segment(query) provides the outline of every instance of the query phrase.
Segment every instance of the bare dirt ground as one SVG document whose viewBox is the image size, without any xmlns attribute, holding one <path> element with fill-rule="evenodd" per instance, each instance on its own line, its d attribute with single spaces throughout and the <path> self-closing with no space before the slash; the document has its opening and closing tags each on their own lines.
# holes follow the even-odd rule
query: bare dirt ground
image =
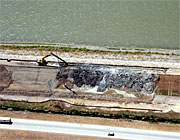
<svg viewBox="0 0 180 140">
<path fill-rule="evenodd" d="M 123 50 L 126 51 L 135 51 L 145 52 L 147 51 L 152 52 L 148 55 L 144 54 L 131 54 L 104 52 L 99 52 L 77 51 L 73 51 L 67 52 L 62 50 L 57 52 L 56 51 L 52 52 L 54 53 L 68 62 L 85 63 L 107 64 L 114 65 L 139 66 L 152 67 L 161 67 L 168 68 L 168 69 L 165 74 L 169 74 L 169 76 L 165 76 L 162 74 L 160 79 L 162 79 L 159 84 L 158 86 L 159 88 L 158 93 L 162 92 L 166 94 L 163 95 L 171 94 L 169 95 L 175 95 L 180 94 L 180 50 L 153 49 L 147 50 L 149 49 L 144 49 L 136 50 L 135 48 L 131 50 Z M 0 58 L 7 59 L 15 59 L 36 60 L 34 61 L 39 60 L 44 56 L 51 53 L 51 51 L 37 50 L 27 50 L 19 49 L 21 50 L 5 49 L 0 49 Z M 49 57 L 48 56 L 47 61 L 57 61 L 57 59 L 53 57 Z M 95 49 L 103 49 L 101 48 L 96 48 L 95 46 Z M 94 48 L 91 45 L 92 49 Z M 175 76 L 179 75 L 179 77 Z M 83 46 L 78 46 L 81 47 Z"/>
<path fill-rule="evenodd" d="M 180 61 L 179 52 L 178 55 L 170 55 L 172 54 L 167 55 L 151 54 L 147 56 L 146 55 L 130 54 L 101 53 L 91 52 L 61 52 L 57 52 L 56 54 L 68 62 L 87 63 L 92 63 L 101 64 L 123 65 L 134 66 L 134 65 L 141 66 L 145 66 L 164 67 L 170 69 L 166 72 L 172 75 L 180 75 Z M 115 119 L 109 119 L 93 117 L 89 117 L 75 116 L 54 114 L 50 114 L 36 113 L 20 111 L 8 111 L 0 110 L 0 116 L 8 116 L 14 118 L 34 119 L 41 120 L 57 121 L 66 122 L 82 123 L 91 124 L 95 124 L 111 126 L 115 126 L 129 128 L 147 129 L 154 130 L 167 131 L 176 132 L 180 132 L 180 124 L 157 123 L 153 123 L 137 121 L 130 121 Z M 88 139 L 86 140 L 94 139 L 100 140 L 105 138 L 100 138 L 79 136 L 71 135 L 58 134 L 35 132 L 22 131 L 8 130 L 0 130 L 0 139 L 5 140 L 28 140 L 32 139 L 39 140 L 44 139 L 42 140 L 50 139 L 54 140 L 69 139 L 75 139 L 79 140 Z M 8 50 L 0 50 L 0 54 L 1 58 L 16 59 L 36 60 L 40 60 L 44 56 L 50 53 L 50 51 L 22 50 Z M 172 87 L 172 84 L 177 83 L 177 79 L 180 84 L 180 79 L 174 76 L 176 80 L 172 80 L 167 77 L 170 82 L 166 81 L 165 86 L 163 82 L 159 85 L 162 90 L 168 90 L 171 95 L 171 91 L 180 91 L 179 86 L 177 86 L 172 90 L 166 87 Z M 57 61 L 56 59 L 52 58 L 48 58 L 47 61 Z M 178 108 L 179 110 L 179 106 L 175 106 Z M 171 52 L 174 53 L 176 52 Z"/>
<path fill-rule="evenodd" d="M 160 75 L 160 80 L 158 84 L 158 94 L 162 94 L 172 96 L 180 96 L 180 75 L 165 74 L 161 74 L 163 75 Z"/>
<path fill-rule="evenodd" d="M 55 52 L 57 51 L 52 52 L 54 53 L 68 62 L 85 63 L 107 64 L 118 65 L 125 65 L 130 66 L 134 65 L 143 66 L 147 66 L 162 67 L 180 69 L 180 55 L 179 57 L 180 51 L 178 50 L 173 51 L 167 50 L 163 50 L 163 52 L 171 52 L 167 54 L 169 55 L 153 54 L 148 54 L 150 55 L 142 54 L 129 54 L 105 52 L 98 52 L 78 51 L 73 51 L 67 52 L 62 50 L 62 51 Z M 28 60 L 31 59 L 35 60 L 39 60 L 44 56 L 48 54 L 52 51 L 34 50 L 22 50 L 0 49 L 0 54 L 1 58 L 16 59 L 24 59 Z M 46 59 L 52 61 L 58 60 L 56 58 L 50 57 Z M 171 55 L 175 53 L 177 55 Z"/>
<path fill-rule="evenodd" d="M 8 130 L 2 129 L 0 134 L 0 139 L 3 140 L 108 140 L 109 138 L 92 137 L 87 136 L 73 135 L 60 134 L 54 133 L 37 132 L 33 131 L 26 131 L 12 130 Z"/>
<path fill-rule="evenodd" d="M 10 111 L 0 110 L 0 113 L 1 117 L 5 117 L 20 118 L 28 119 L 45 120 L 51 121 L 70 122 L 75 123 L 92 124 L 96 124 L 101 125 L 112 126 L 128 128 L 147 129 L 152 130 L 167 131 L 176 132 L 180 132 L 180 124 L 176 124 L 160 123 L 153 123 L 138 121 L 129 121 L 118 119 L 112 119 L 93 117 L 74 116 L 69 115 L 51 114 L 40 113 L 36 113 L 20 111 Z"/>
</svg>

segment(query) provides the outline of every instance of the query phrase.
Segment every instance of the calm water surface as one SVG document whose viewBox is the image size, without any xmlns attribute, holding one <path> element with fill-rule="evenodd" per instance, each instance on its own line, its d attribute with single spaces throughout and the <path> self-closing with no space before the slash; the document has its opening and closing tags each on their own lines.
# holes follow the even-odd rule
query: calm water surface
<svg viewBox="0 0 180 140">
<path fill-rule="evenodd" d="M 170 48 L 180 49 L 180 45 L 179 40 L 180 36 L 179 9 L 180 4 L 179 0 L 63 0 L 65 1 L 59 0 L 0 0 L 0 41 L 36 42 L 46 42 L 69 43 L 93 45 L 106 46 L 136 46 L 147 47 Z"/>
</svg>

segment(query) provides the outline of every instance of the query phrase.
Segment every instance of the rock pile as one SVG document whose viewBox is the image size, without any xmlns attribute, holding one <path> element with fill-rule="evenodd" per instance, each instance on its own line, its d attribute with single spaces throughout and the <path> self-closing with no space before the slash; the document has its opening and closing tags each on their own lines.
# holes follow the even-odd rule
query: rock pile
<svg viewBox="0 0 180 140">
<path fill-rule="evenodd" d="M 84 85 L 88 85 L 92 87 L 98 86 L 97 87 L 97 92 L 103 92 L 107 90 L 107 89 L 114 88 L 123 90 L 127 89 L 127 90 L 144 94 L 151 94 L 153 93 L 156 86 L 156 82 L 157 82 L 159 78 L 158 74 L 149 73 L 145 71 L 140 70 L 132 70 L 129 68 L 122 68 L 106 66 L 87 65 L 83 64 L 85 65 L 79 65 L 72 69 L 67 70 L 70 71 L 64 76 L 67 78 L 71 78 L 76 86 L 80 88 Z"/>
</svg>

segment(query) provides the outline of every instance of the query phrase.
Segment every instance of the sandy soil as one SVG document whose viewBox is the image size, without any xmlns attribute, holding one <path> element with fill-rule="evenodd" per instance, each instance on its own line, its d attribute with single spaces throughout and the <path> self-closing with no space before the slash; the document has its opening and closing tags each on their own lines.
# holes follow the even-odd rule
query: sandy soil
<svg viewBox="0 0 180 140">
<path fill-rule="evenodd" d="M 12 130 L 8 130 L 2 129 L 0 134 L 0 139 L 3 140 L 108 140 L 109 138 L 93 137 L 86 136 L 72 135 L 61 134 L 53 133 L 38 132 L 32 131 L 26 131 Z"/>
<path fill-rule="evenodd" d="M 145 129 L 156 130 L 165 131 L 180 132 L 180 124 L 176 124 L 160 123 L 153 123 L 138 121 L 129 121 L 118 119 L 110 119 L 94 117 L 73 116 L 69 115 L 51 114 L 40 113 L 36 113 L 20 111 L 10 111 L 0 110 L 0 116 L 3 117 L 21 118 L 28 119 L 47 120 L 51 121 L 70 122 L 77 123 L 92 124 L 96 124 L 110 126 L 122 127 L 129 128 Z"/>
<path fill-rule="evenodd" d="M 152 54 L 147 56 L 145 55 L 120 54 L 110 53 L 83 52 L 58 52 L 54 54 L 56 54 L 68 62 L 92 63 L 102 64 L 123 65 L 128 65 L 132 66 L 136 65 L 141 66 L 146 66 L 163 67 L 170 68 L 166 73 L 175 74 L 180 74 L 180 51 L 166 51 L 162 50 L 163 53 L 169 53 L 169 55 L 164 55 Z M 148 129 L 153 130 L 167 131 L 176 132 L 180 132 L 180 124 L 157 123 L 153 123 L 137 121 L 130 121 L 115 119 L 109 119 L 93 117 L 72 116 L 68 115 L 50 114 L 37 113 L 18 111 L 10 111 L 0 110 L 0 116 L 8 116 L 14 118 L 23 118 L 28 119 L 47 120 L 52 121 L 71 122 L 78 123 L 95 124 L 111 126 L 116 126 L 128 128 Z M 105 138 L 89 137 L 83 136 L 69 135 L 50 133 L 34 132 L 28 131 L 6 130 L 0 130 L 0 139 L 3 140 L 44 140 L 74 140 L 72 139 L 81 140 L 105 140 Z M 0 58 L 19 59 L 24 59 L 39 60 L 45 55 L 50 53 L 49 51 L 23 50 L 8 50 L 0 50 Z M 51 61 L 56 61 L 56 58 L 50 57 L 46 60 Z M 179 54 L 177 55 L 171 55 L 171 53 Z"/>
<path fill-rule="evenodd" d="M 147 55 L 140 54 L 142 55 L 136 54 L 124 54 L 120 53 L 100 52 L 78 52 L 80 51 L 68 52 L 61 51 L 59 52 L 52 52 L 54 53 L 68 62 L 90 63 L 103 64 L 122 65 L 128 65 L 132 66 L 136 65 L 141 66 L 162 67 L 180 69 L 180 57 L 179 55 L 180 51 L 177 50 L 177 55 L 170 55 L 172 54 L 166 55 L 153 54 Z M 51 53 L 49 52 L 51 51 L 47 51 L 27 50 L 13 50 L 3 49 L 5 50 L 0 49 L 0 54 L 1 58 L 18 59 L 28 59 L 39 60 L 44 56 Z M 57 59 L 53 57 L 50 57 L 46 59 L 49 60 L 57 61 Z"/>
</svg>

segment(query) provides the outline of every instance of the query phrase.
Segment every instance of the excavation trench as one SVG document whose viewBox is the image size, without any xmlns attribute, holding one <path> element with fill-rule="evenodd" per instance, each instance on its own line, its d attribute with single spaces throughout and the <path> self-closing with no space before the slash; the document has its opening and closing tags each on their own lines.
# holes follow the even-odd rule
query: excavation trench
<svg viewBox="0 0 180 140">
<path fill-rule="evenodd" d="M 62 96 L 72 94 L 77 97 L 80 95 L 94 96 L 101 99 L 103 97 L 104 100 L 113 100 L 113 97 L 117 102 L 117 99 L 128 98 L 141 98 L 144 100 L 152 100 L 156 92 L 157 88 L 157 83 L 159 82 L 159 78 L 160 72 L 151 69 L 127 67 L 113 66 L 103 65 L 85 64 L 69 65 L 60 64 L 59 66 L 55 65 L 43 66 L 39 66 L 35 63 L 25 62 L 19 62 L 17 61 L 9 63 L 1 60 L 3 63 L 0 64 L 0 94 L 20 94 L 30 96 L 37 94 L 39 96 L 54 96 L 62 94 Z"/>
<path fill-rule="evenodd" d="M 180 111 L 179 105 L 174 98 L 170 99 L 159 96 L 155 96 L 157 92 L 160 78 L 166 71 L 166 69 L 158 68 L 133 67 L 123 66 L 97 65 L 98 64 L 79 64 L 51 63 L 46 66 L 40 66 L 34 61 L 14 61 L 8 62 L 5 60 L 0 60 L 0 99 L 2 104 L 2 108 L 8 109 L 11 108 L 21 109 L 25 105 L 29 108 L 29 104 L 33 103 L 35 110 L 38 106 L 42 107 L 42 105 L 45 101 L 49 101 L 51 105 L 46 108 L 40 108 L 41 111 L 54 109 L 61 110 L 61 112 L 66 112 L 68 111 L 73 112 L 74 108 L 72 106 L 76 108 L 76 111 L 83 109 L 82 108 L 93 113 L 93 109 L 100 111 L 109 111 L 109 113 L 116 110 L 116 113 L 123 111 L 134 112 L 142 112 L 148 115 L 149 112 L 156 116 L 157 112 L 161 114 L 172 112 L 178 115 Z M 18 102 L 26 103 L 20 107 Z"/>
</svg>

